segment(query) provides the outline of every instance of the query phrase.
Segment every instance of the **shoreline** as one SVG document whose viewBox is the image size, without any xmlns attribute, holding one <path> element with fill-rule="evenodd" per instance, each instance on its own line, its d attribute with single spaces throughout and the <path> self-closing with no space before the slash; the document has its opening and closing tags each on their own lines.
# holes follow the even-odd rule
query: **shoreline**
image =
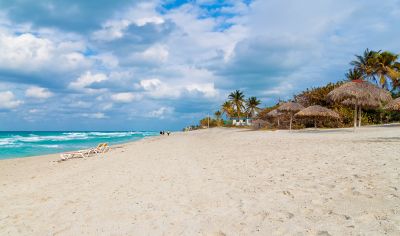
<svg viewBox="0 0 400 236">
<path fill-rule="evenodd" d="M 326 131 L 337 132 L 350 131 L 354 133 L 354 127 L 334 128 L 315 128 L 309 127 L 311 128 L 295 129 L 291 131 L 292 134 L 299 133 L 315 133 L 315 131 Z M 69 152 L 77 151 L 83 149 L 73 149 L 68 151 L 51 153 L 52 154 L 38 155 L 19 157 L 15 157 L 0 159 L 0 162 L 14 160 L 32 158 L 51 158 L 60 157 L 60 155 L 64 153 Z M 290 132 L 286 129 L 275 129 L 271 130 L 267 129 L 253 129 L 250 127 L 212 127 L 211 129 L 217 129 L 236 130 L 240 131 L 247 130 L 245 131 L 272 132 Z M 137 140 L 125 142 L 123 143 L 109 145 L 112 149 L 118 146 L 125 146 L 133 143 L 164 136 L 158 135 L 153 136 L 147 136 Z M 372 128 L 400 127 L 400 123 L 387 123 L 389 124 L 370 125 L 362 126 L 360 130 Z M 176 134 L 187 133 L 182 131 L 172 131 L 171 134 Z M 200 131 L 204 131 L 208 129 L 197 129 L 199 130 L 186 131 L 189 132 Z M 103 132 L 101 131 L 92 131 L 95 132 Z M 85 131 L 78 131 L 81 132 L 87 132 Z M 355 132 L 359 129 L 358 127 Z M 94 148 L 93 146 L 89 148 Z"/>
<path fill-rule="evenodd" d="M 335 131 L 339 132 L 344 131 L 353 131 L 354 129 L 353 127 L 335 128 L 314 128 L 310 127 L 310 128 L 297 129 L 293 129 L 291 133 L 300 133 L 316 131 Z M 59 156 L 63 153 L 67 152 L 71 152 L 80 150 L 82 149 L 72 149 L 67 151 L 61 152 L 57 152 L 48 154 L 40 155 L 27 156 L 17 157 L 13 157 L 2 159 L 0 159 L 0 162 L 5 161 L 17 159 L 36 158 L 42 158 Z M 290 132 L 286 129 L 253 129 L 250 127 L 213 127 L 209 129 L 213 129 L 246 130 L 250 131 L 271 132 Z M 114 144 L 110 145 L 111 148 L 118 146 L 128 145 L 128 144 L 152 138 L 163 137 L 159 135 L 153 136 L 146 136 L 142 138 L 137 140 Z M 370 125 L 362 126 L 361 129 L 372 128 L 396 127 L 400 126 L 400 123 L 387 123 L 389 124 Z M 113 131 L 70 131 L 73 132 L 115 132 Z M 187 133 L 182 131 L 172 131 L 171 134 Z M 199 130 L 186 131 L 189 132 L 205 130 L 208 129 L 197 129 Z M 157 132 L 155 131 L 138 131 L 141 132 Z M 50 131 L 42 131 L 45 132 L 52 132 Z M 122 131 L 114 131 L 117 132 L 124 132 Z M 10 132 L 8 131 L 1 131 L 4 132 Z M 91 146 L 90 149 L 95 147 Z M 26 132 L 31 132 L 30 130 Z M 64 132 L 63 130 L 59 132 Z"/>
<path fill-rule="evenodd" d="M 53 153 L 45 154 L 34 155 L 26 156 L 20 156 L 14 157 L 0 158 L 0 163 L 1 161 L 17 159 L 33 158 L 37 158 L 51 156 L 59 156 L 64 153 L 68 152 L 72 152 L 81 150 L 85 150 L 91 148 L 95 148 L 95 146 L 89 146 L 86 148 L 76 149 L 72 149 L 64 151 L 61 152 L 57 151 Z M 157 137 L 160 135 L 155 135 L 153 136 L 145 136 L 141 138 L 136 140 L 132 140 L 125 142 L 119 143 L 115 143 L 110 145 L 111 148 L 116 146 L 123 145 L 134 142 L 136 142 L 149 138 Z M 95 132 L 103 132 L 101 131 L 92 131 Z M 82 131 L 85 132 L 90 132 L 88 131 Z M 7 132 L 9 131 L 5 131 L 3 132 Z M 148 132 L 152 132 L 154 131 L 150 131 Z M 105 142 L 108 143 L 109 145 L 109 142 Z"/>
<path fill-rule="evenodd" d="M 102 155 L 57 162 L 52 155 L 0 161 L 0 234 L 11 235 L 27 234 L 32 235 L 91 235 L 95 234 L 176 235 L 350 235 L 358 234 L 373 235 L 398 235 L 400 231 L 400 192 L 400 160 L 398 150 L 400 127 L 369 127 L 359 129 L 356 133 L 345 130 L 310 132 L 269 132 L 240 129 L 229 129 L 219 128 L 176 133 L 170 136 L 158 136 L 127 143 Z"/>
</svg>

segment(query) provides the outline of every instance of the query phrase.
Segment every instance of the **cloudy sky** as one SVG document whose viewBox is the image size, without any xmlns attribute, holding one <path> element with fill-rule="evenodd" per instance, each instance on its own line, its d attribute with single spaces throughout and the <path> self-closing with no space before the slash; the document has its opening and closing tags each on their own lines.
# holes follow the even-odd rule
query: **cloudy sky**
<svg viewBox="0 0 400 236">
<path fill-rule="evenodd" d="M 279 99 L 289 99 L 297 92 L 309 87 L 342 80 L 351 60 L 365 49 L 400 51 L 400 0 L 377 1 L 373 0 L 204 0 L 180 1 L 166 0 L 85 0 L 0 0 L 0 130 L 143 130 L 180 129 L 186 125 L 197 123 L 199 118 L 218 109 L 221 103 L 232 90 L 241 89 L 249 96 L 258 96 L 266 106 L 273 104 Z"/>
</svg>

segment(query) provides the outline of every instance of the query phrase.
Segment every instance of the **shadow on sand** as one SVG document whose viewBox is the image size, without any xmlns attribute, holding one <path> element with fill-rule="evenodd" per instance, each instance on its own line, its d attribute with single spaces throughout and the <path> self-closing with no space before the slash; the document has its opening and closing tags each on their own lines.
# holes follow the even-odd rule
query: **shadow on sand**
<svg viewBox="0 0 400 236">
<path fill-rule="evenodd" d="M 374 125 L 364 126 L 360 127 L 362 128 L 357 128 L 355 131 L 353 127 L 343 128 L 326 128 L 328 129 L 320 128 L 308 128 L 296 130 L 293 130 L 290 132 L 295 133 L 313 133 L 317 134 L 324 133 L 353 133 L 359 131 L 357 130 L 362 130 L 372 128 L 387 128 L 400 127 L 400 123 L 395 123 L 391 124 Z M 244 132 L 265 131 L 269 131 L 271 132 L 276 131 L 285 131 L 289 132 L 289 130 L 285 129 L 261 129 L 243 128 L 239 128 L 242 129 L 236 132 Z"/>
</svg>

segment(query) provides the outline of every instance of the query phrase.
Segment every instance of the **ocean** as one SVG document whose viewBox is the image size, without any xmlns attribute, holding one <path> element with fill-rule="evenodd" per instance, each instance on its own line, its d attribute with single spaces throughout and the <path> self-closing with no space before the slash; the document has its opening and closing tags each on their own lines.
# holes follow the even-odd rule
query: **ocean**
<svg viewBox="0 0 400 236">
<path fill-rule="evenodd" d="M 110 145 L 139 140 L 145 137 L 153 136 L 157 136 L 159 132 L 143 131 L 137 131 L 115 132 L 111 131 L 103 132 L 85 132 L 81 131 L 77 132 L 67 132 L 59 131 L 55 132 L 35 131 L 20 131 L 16 132 L 0 131 L 0 159 L 18 158 L 38 155 L 42 155 L 62 152 L 83 149 L 97 146 L 99 143 L 106 142 Z"/>
</svg>

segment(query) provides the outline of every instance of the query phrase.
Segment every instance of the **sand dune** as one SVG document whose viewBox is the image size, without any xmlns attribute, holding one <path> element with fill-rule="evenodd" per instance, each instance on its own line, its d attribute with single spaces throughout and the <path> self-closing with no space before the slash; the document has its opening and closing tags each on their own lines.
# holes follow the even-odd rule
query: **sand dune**
<svg viewBox="0 0 400 236">
<path fill-rule="evenodd" d="M 213 129 L 174 134 L 169 137 L 157 137 L 123 145 L 102 156 L 71 160 L 59 163 L 57 155 L 0 161 L 0 235 L 211 235 L 400 235 L 400 127 L 368 127 L 353 133 L 350 129 L 288 132 L 284 131 L 251 131 L 239 129 Z"/>
</svg>

